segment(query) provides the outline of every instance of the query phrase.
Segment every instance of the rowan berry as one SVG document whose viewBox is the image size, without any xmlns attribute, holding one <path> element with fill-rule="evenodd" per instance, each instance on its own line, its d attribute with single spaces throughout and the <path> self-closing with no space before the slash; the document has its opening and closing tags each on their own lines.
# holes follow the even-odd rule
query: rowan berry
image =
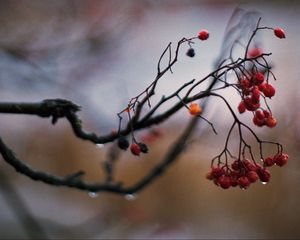
<svg viewBox="0 0 300 240">
<path fill-rule="evenodd" d="M 281 28 L 275 28 L 274 31 L 275 36 L 281 39 L 284 38 L 285 38 L 285 33 L 283 29 Z"/>
<path fill-rule="evenodd" d="M 200 104 L 195 103 L 191 103 L 189 107 L 189 111 L 191 115 L 195 116 L 200 114 L 202 112 L 202 108 L 198 105 Z"/>
<path fill-rule="evenodd" d="M 289 156 L 290 155 L 286 154 L 282 153 L 284 154 L 279 154 L 274 157 L 275 164 L 281 167 L 285 165 L 286 164 L 287 164 L 289 157 Z"/>
<path fill-rule="evenodd" d="M 198 34 L 198 38 L 201 40 L 207 40 L 209 37 L 209 32 L 205 29 L 201 30 Z"/>
<path fill-rule="evenodd" d="M 250 82 L 248 79 L 244 79 L 240 80 L 240 87 L 244 89 L 246 89 L 250 87 L 251 87 L 251 83 Z"/>
<path fill-rule="evenodd" d="M 269 171 L 263 168 L 258 168 L 256 172 L 257 172 L 258 175 L 261 182 L 265 183 L 269 182 L 271 175 Z"/>
<path fill-rule="evenodd" d="M 257 126 L 261 127 L 265 124 L 265 120 L 263 119 L 258 118 L 256 115 L 253 117 L 253 123 Z"/>
<path fill-rule="evenodd" d="M 219 186 L 220 185 L 223 189 L 228 189 L 231 185 L 231 178 L 229 176 L 223 175 L 219 177 L 217 182 Z"/>
<path fill-rule="evenodd" d="M 263 92 L 265 96 L 270 98 L 274 96 L 275 94 L 275 88 L 270 84 L 265 84 L 265 85 L 262 91 L 263 91 Z"/>
<path fill-rule="evenodd" d="M 247 55 L 249 56 L 247 57 L 253 58 L 258 56 L 262 54 L 262 50 L 259 48 L 253 48 L 249 50 Z"/>
<path fill-rule="evenodd" d="M 243 177 L 239 177 L 237 181 L 237 182 L 240 187 L 245 189 L 246 188 L 250 185 L 250 181 L 249 180 L 246 176 L 241 176 Z"/>
<path fill-rule="evenodd" d="M 224 174 L 225 174 L 225 173 L 224 169 L 223 169 L 219 167 L 213 167 L 211 170 L 212 175 L 214 178 L 218 178 Z"/>
<path fill-rule="evenodd" d="M 277 125 L 277 121 L 274 117 L 270 115 L 267 119 L 266 121 L 266 125 L 271 128 L 275 127 Z"/>
<path fill-rule="evenodd" d="M 132 143 L 130 149 L 133 155 L 139 156 L 141 152 L 141 149 L 139 145 L 135 143 Z"/>
<path fill-rule="evenodd" d="M 256 182 L 259 178 L 258 174 L 254 171 L 250 171 L 248 172 L 247 172 L 246 176 L 251 183 L 252 183 Z"/>
<path fill-rule="evenodd" d="M 253 103 L 259 103 L 260 97 L 260 92 L 257 86 L 255 86 L 252 90 L 252 94 L 251 99 Z"/>
<path fill-rule="evenodd" d="M 263 74 L 259 72 L 255 74 L 255 83 L 258 85 L 263 83 L 264 81 L 264 74 Z"/>
<path fill-rule="evenodd" d="M 275 160 L 274 157 L 268 156 L 270 157 L 265 158 L 264 161 L 265 166 L 270 167 L 274 165 L 275 164 Z"/>
<path fill-rule="evenodd" d="M 121 136 L 118 138 L 118 142 L 117 143 L 119 148 L 123 150 L 127 150 L 129 146 L 129 143 L 127 139 L 125 138 L 127 137 Z"/>
<path fill-rule="evenodd" d="M 252 163 L 252 162 L 247 159 L 244 159 L 243 162 L 243 164 L 247 171 L 256 171 L 257 167 L 257 166 Z"/>
<path fill-rule="evenodd" d="M 212 171 L 211 171 L 207 173 L 206 174 L 206 179 L 211 180 L 215 179 L 214 178 L 213 173 L 212 175 Z"/>
<path fill-rule="evenodd" d="M 139 146 L 142 153 L 148 153 L 149 150 L 148 149 L 147 145 L 144 143 L 140 143 L 142 142 L 138 143 Z"/>
<path fill-rule="evenodd" d="M 258 86 L 259 90 L 263 92 L 266 87 L 266 85 L 267 84 L 263 83 Z"/>
<path fill-rule="evenodd" d="M 268 118 L 270 116 L 270 112 L 266 111 L 268 110 L 263 110 L 263 111 L 265 118 Z"/>
<path fill-rule="evenodd" d="M 258 109 L 260 107 L 260 103 L 253 103 L 252 99 L 250 97 L 246 97 L 244 100 L 244 102 L 246 109 L 250 111 L 254 111 Z"/>
<path fill-rule="evenodd" d="M 237 179 L 239 179 L 235 176 L 231 176 L 231 185 L 232 187 L 236 187 L 238 184 Z"/>
<path fill-rule="evenodd" d="M 186 55 L 190 57 L 194 57 L 195 55 L 195 50 L 193 48 L 189 48 L 187 52 L 186 51 Z"/>
<path fill-rule="evenodd" d="M 238 160 L 238 159 L 234 161 L 231 165 L 231 167 L 232 169 L 238 171 L 236 170 L 240 170 L 242 164 L 241 160 Z"/>
<path fill-rule="evenodd" d="M 243 101 L 239 103 L 241 104 L 238 105 L 238 110 L 240 114 L 244 113 L 246 110 L 246 108 L 244 102 Z"/>
<path fill-rule="evenodd" d="M 265 115 L 264 114 L 261 110 L 257 110 L 255 113 L 255 117 L 256 117 L 261 120 L 264 120 L 265 119 Z"/>
</svg>

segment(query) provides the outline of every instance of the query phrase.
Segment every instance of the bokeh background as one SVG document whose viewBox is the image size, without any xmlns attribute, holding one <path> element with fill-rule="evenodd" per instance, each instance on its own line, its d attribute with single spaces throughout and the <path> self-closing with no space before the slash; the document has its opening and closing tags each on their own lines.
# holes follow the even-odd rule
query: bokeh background
<svg viewBox="0 0 300 240">
<path fill-rule="evenodd" d="M 221 151 L 231 119 L 223 104 L 218 101 L 210 101 L 205 116 L 214 123 L 220 135 L 215 136 L 207 124 L 201 123 L 195 132 L 193 142 L 189 148 L 165 174 L 138 195 L 125 197 L 106 193 L 92 194 L 72 189 L 55 187 L 36 182 L 18 174 L 1 160 L 0 165 L 0 238 L 136 238 L 265 239 L 300 239 L 300 230 L 298 226 L 300 219 L 300 201 L 299 124 L 299 60 L 300 54 L 299 41 L 300 1 L 181 1 L 177 0 L 111 1 L 3 1 L 0 4 L 0 84 L 1 101 L 40 101 L 47 98 L 63 98 L 71 100 L 82 106 L 81 116 L 86 129 L 100 133 L 107 133 L 117 126 L 118 120 L 116 114 L 127 104 L 129 99 L 145 88 L 153 79 L 156 73 L 156 64 L 161 53 L 170 41 L 175 43 L 181 38 L 195 36 L 200 29 L 205 28 L 210 30 L 210 41 L 196 43 L 196 58 L 187 58 L 182 50 L 173 75 L 169 74 L 161 81 L 157 95 L 170 92 L 176 87 L 194 78 L 200 78 L 210 72 L 220 51 L 227 23 L 236 7 L 260 12 L 263 25 L 284 28 L 288 37 L 284 40 L 279 40 L 269 31 L 258 36 L 266 52 L 272 52 L 271 61 L 274 65 L 274 72 L 278 79 L 275 83 L 277 94 L 269 103 L 280 124 L 274 129 L 256 129 L 262 138 L 281 142 L 290 156 L 290 163 L 282 169 L 274 167 L 271 181 L 268 185 L 255 184 L 245 191 L 238 189 L 224 190 L 216 187 L 204 177 L 210 166 L 210 160 Z M 86 180 L 95 181 L 103 178 L 102 163 L 106 158 L 109 145 L 100 148 L 76 138 L 65 120 L 61 120 L 53 127 L 49 120 L 30 116 L 1 115 L 0 135 L 14 149 L 18 156 L 37 169 L 42 169 L 60 175 L 71 173 L 81 169 L 87 172 Z M 117 165 L 117 178 L 129 184 L 134 182 L 158 162 L 189 119 L 183 109 L 169 120 L 158 127 L 163 134 L 161 138 L 150 145 L 150 153 L 141 158 L 134 158 L 128 153 L 123 154 Z M 237 106 L 237 97 L 227 92 L 228 98 Z M 142 131 L 138 136 L 142 137 L 148 132 Z M 251 122 L 250 115 L 243 120 Z"/>
</svg>

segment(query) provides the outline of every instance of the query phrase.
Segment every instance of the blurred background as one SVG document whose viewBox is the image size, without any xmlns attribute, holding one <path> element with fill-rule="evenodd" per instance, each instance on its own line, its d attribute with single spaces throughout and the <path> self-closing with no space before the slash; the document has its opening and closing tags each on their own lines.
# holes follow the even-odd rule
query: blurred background
<svg viewBox="0 0 300 240">
<path fill-rule="evenodd" d="M 271 168 L 272 178 L 268 185 L 255 184 L 245 191 L 238 189 L 224 190 L 215 186 L 204 177 L 210 166 L 210 160 L 222 150 L 225 135 L 232 121 L 224 105 L 219 101 L 210 101 L 204 116 L 214 123 L 220 135 L 215 136 L 207 124 L 201 123 L 194 135 L 193 143 L 189 148 L 165 174 L 138 195 L 125 197 L 107 193 L 93 194 L 72 189 L 55 187 L 35 182 L 17 173 L 1 160 L 0 165 L 0 238 L 140 238 L 269 239 L 283 239 L 300 238 L 300 231 L 298 224 L 300 220 L 299 155 L 299 69 L 298 62 L 300 55 L 299 41 L 300 1 L 186 1 L 172 0 L 156 1 L 152 0 L 134 1 L 119 0 L 107 1 L 88 0 L 84 1 L 11 1 L 1 0 L 0 5 L 0 85 L 1 101 L 39 101 L 49 98 L 63 98 L 71 100 L 83 107 L 80 113 L 85 129 L 101 134 L 108 133 L 118 125 L 117 113 L 126 106 L 130 98 L 142 91 L 155 77 L 158 58 L 169 42 L 175 43 L 183 37 L 193 37 L 204 27 L 210 31 L 209 41 L 195 43 L 196 57 L 191 59 L 185 56 L 187 46 L 183 48 L 173 74 L 167 74 L 160 83 L 156 99 L 193 78 L 199 79 L 211 71 L 220 51 L 227 23 L 236 7 L 258 11 L 262 17 L 262 25 L 285 28 L 287 39 L 279 40 L 269 31 L 259 35 L 264 51 L 273 53 L 271 59 L 278 80 L 274 83 L 278 93 L 269 103 L 279 123 L 275 129 L 255 129 L 261 138 L 281 142 L 290 156 L 290 162 L 283 169 Z M 87 172 L 86 180 L 97 181 L 103 179 L 102 164 L 107 156 L 108 144 L 100 148 L 76 138 L 65 120 L 61 120 L 53 127 L 50 120 L 29 116 L 1 115 L 0 135 L 20 158 L 36 168 L 60 175 L 82 170 Z M 117 165 L 117 179 L 129 184 L 135 182 L 161 160 L 168 148 L 189 120 L 183 109 L 169 120 L 158 127 L 162 134 L 160 140 L 150 143 L 150 153 L 140 158 L 133 157 L 128 152 L 123 154 Z M 225 93 L 235 107 L 238 98 L 230 93 Z M 148 131 L 140 131 L 137 137 L 142 138 Z M 250 113 L 242 119 L 251 123 Z"/>
</svg>

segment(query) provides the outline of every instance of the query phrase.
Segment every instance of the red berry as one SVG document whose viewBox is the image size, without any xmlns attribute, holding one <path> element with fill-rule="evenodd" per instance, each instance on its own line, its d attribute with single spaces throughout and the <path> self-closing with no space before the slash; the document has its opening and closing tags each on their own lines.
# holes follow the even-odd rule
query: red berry
<svg viewBox="0 0 300 240">
<path fill-rule="evenodd" d="M 263 92 L 266 87 L 266 85 L 267 84 L 263 83 L 258 86 L 259 90 Z"/>
<path fill-rule="evenodd" d="M 285 33 L 283 29 L 279 28 L 275 28 L 274 31 L 275 36 L 281 39 L 284 38 L 285 38 Z"/>
<path fill-rule="evenodd" d="M 243 162 L 244 165 L 247 171 L 256 171 L 257 168 L 256 165 L 255 165 L 250 161 L 248 159 L 244 159 Z"/>
<path fill-rule="evenodd" d="M 259 178 L 258 174 L 254 171 L 248 171 L 246 175 L 250 182 L 252 183 L 256 182 Z"/>
<path fill-rule="evenodd" d="M 237 181 L 238 185 L 242 188 L 246 188 L 250 185 L 250 181 L 249 180 L 246 176 L 241 176 L 243 177 L 239 177 Z"/>
<path fill-rule="evenodd" d="M 261 182 L 265 183 L 269 182 L 271 175 L 269 171 L 263 168 L 258 168 L 257 171 L 256 171 L 259 177 Z"/>
<path fill-rule="evenodd" d="M 256 116 L 254 116 L 253 119 L 253 123 L 257 126 L 261 127 L 265 124 L 265 120 L 264 119 L 260 119 Z"/>
<path fill-rule="evenodd" d="M 252 90 L 252 95 L 251 99 L 253 103 L 259 103 L 260 97 L 260 92 L 257 86 L 255 86 Z"/>
<path fill-rule="evenodd" d="M 132 153 L 133 154 L 137 156 L 139 156 L 141 152 L 141 149 L 139 145 L 135 143 L 132 143 L 130 149 Z"/>
<path fill-rule="evenodd" d="M 206 179 L 211 180 L 215 179 L 214 178 L 213 173 L 212 175 L 212 171 L 208 172 L 206 175 Z"/>
<path fill-rule="evenodd" d="M 257 110 L 260 106 L 260 104 L 258 103 L 253 103 L 252 99 L 248 97 L 244 99 L 244 103 L 247 110 L 252 111 Z"/>
<path fill-rule="evenodd" d="M 274 96 L 275 94 L 275 88 L 270 84 L 266 84 L 264 89 L 262 90 L 265 96 L 270 98 Z"/>
<path fill-rule="evenodd" d="M 253 58 L 258 56 L 262 54 L 262 50 L 259 48 L 253 48 L 249 50 L 247 55 L 249 56 L 247 57 Z"/>
<path fill-rule="evenodd" d="M 255 81 L 258 86 L 260 84 L 263 83 L 264 79 L 264 74 L 263 74 L 259 72 L 257 73 L 256 73 L 255 77 Z"/>
<path fill-rule="evenodd" d="M 201 30 L 198 34 L 198 38 L 201 40 L 207 40 L 209 37 L 209 32 L 205 29 Z"/>
<path fill-rule="evenodd" d="M 285 165 L 286 164 L 287 164 L 289 157 L 289 155 L 287 154 L 279 154 L 274 157 L 275 159 L 275 164 L 281 167 Z"/>
<path fill-rule="evenodd" d="M 241 104 L 238 105 L 238 110 L 240 114 L 244 113 L 246 110 L 246 108 L 244 102 L 243 101 L 239 103 Z"/>
<path fill-rule="evenodd" d="M 250 81 L 247 79 L 243 79 L 241 80 L 240 81 L 240 87 L 246 89 L 244 88 L 249 88 L 251 85 Z"/>
<path fill-rule="evenodd" d="M 235 176 L 231 176 L 231 185 L 232 187 L 236 187 L 238 184 L 237 179 L 239 179 Z"/>
<path fill-rule="evenodd" d="M 242 164 L 242 162 L 241 161 L 237 159 L 238 160 L 236 160 L 231 164 L 231 168 L 234 170 L 240 170 L 240 168 Z"/>
<path fill-rule="evenodd" d="M 219 178 L 221 176 L 225 173 L 224 169 L 217 167 L 213 167 L 211 171 L 212 172 L 212 176 L 215 178 Z"/>
<path fill-rule="evenodd" d="M 265 118 L 268 118 L 270 116 L 270 112 L 266 111 L 268 110 L 263 110 L 263 111 Z"/>
<path fill-rule="evenodd" d="M 223 175 L 219 177 L 218 180 L 218 184 L 224 189 L 228 189 L 231 185 L 231 178 L 229 176 Z"/>
<path fill-rule="evenodd" d="M 265 115 L 264 114 L 261 110 L 257 110 L 255 113 L 255 117 L 256 117 L 261 120 L 264 120 L 265 119 Z"/>
<path fill-rule="evenodd" d="M 277 121 L 273 116 L 269 116 L 266 121 L 266 125 L 271 128 L 275 127 L 277 125 Z"/>
<path fill-rule="evenodd" d="M 265 165 L 268 167 L 273 166 L 275 163 L 275 159 L 272 157 L 270 156 L 265 159 L 264 160 Z"/>
</svg>

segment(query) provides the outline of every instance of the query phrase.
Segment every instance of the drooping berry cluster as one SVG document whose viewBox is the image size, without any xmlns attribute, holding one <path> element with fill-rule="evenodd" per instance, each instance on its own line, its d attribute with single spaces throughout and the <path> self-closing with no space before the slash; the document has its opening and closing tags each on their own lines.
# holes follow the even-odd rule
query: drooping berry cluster
<svg viewBox="0 0 300 240">
<path fill-rule="evenodd" d="M 270 181 L 271 176 L 270 172 L 266 168 L 271 166 L 276 165 L 281 167 L 287 163 L 289 156 L 283 153 L 281 153 L 274 156 L 270 156 L 263 160 L 263 165 L 258 164 L 247 159 L 241 160 L 236 160 L 230 165 L 232 166 L 225 165 L 222 167 L 214 167 L 207 173 L 206 178 L 213 181 L 217 185 L 224 189 L 229 189 L 227 188 L 239 186 L 240 188 L 245 189 L 249 187 L 253 183 L 257 182 L 259 179 L 264 185 Z"/>
<path fill-rule="evenodd" d="M 287 164 L 289 156 L 283 152 L 283 148 L 281 144 L 269 141 L 261 141 L 252 129 L 240 121 L 236 115 L 231 111 L 234 116 L 234 122 L 228 134 L 224 149 L 221 154 L 213 158 L 210 171 L 206 174 L 206 178 L 212 181 L 218 186 L 224 189 L 238 186 L 243 189 L 247 189 L 251 184 L 259 181 L 265 184 L 270 181 L 271 175 L 267 168 L 276 165 L 281 167 Z M 241 114 L 248 111 L 253 113 L 253 123 L 258 127 L 266 126 L 272 128 L 276 126 L 277 121 L 273 116 L 266 100 L 272 98 L 276 92 L 275 88 L 269 83 L 270 76 L 275 77 L 265 57 L 267 55 L 260 48 L 256 47 L 248 50 L 251 40 L 259 29 L 272 29 L 275 36 L 281 39 L 285 38 L 285 32 L 280 28 L 259 27 L 259 22 L 248 43 L 245 55 L 245 60 L 250 62 L 240 67 L 234 72 L 238 82 L 233 85 L 241 97 L 241 101 L 238 106 L 238 112 Z M 257 163 L 250 144 L 247 143 L 243 135 L 243 129 L 247 129 L 255 138 L 259 146 L 260 156 L 262 163 Z M 238 126 L 239 137 L 238 154 L 237 158 L 233 155 L 228 147 L 228 143 L 234 126 Z M 263 148 L 264 144 L 276 145 L 279 151 L 273 156 L 263 157 Z M 214 160 L 218 160 L 216 165 Z M 245 154 L 249 151 L 249 155 Z M 233 162 L 229 162 L 231 158 Z M 260 61 L 264 62 L 261 65 Z M 246 159 L 248 155 L 250 158 Z"/>
<path fill-rule="evenodd" d="M 240 90 L 242 101 L 239 103 L 238 108 L 239 113 L 243 113 L 247 110 L 253 112 L 254 116 L 253 117 L 253 121 L 255 125 L 261 127 L 265 125 L 269 127 L 275 127 L 277 122 L 275 118 L 272 116 L 271 112 L 261 107 L 261 97 L 268 98 L 272 98 L 275 94 L 275 88 L 270 84 L 265 82 L 265 78 L 264 74 L 260 72 L 256 72 L 253 76 L 249 77 L 243 75 L 238 81 L 238 87 Z"/>
</svg>

